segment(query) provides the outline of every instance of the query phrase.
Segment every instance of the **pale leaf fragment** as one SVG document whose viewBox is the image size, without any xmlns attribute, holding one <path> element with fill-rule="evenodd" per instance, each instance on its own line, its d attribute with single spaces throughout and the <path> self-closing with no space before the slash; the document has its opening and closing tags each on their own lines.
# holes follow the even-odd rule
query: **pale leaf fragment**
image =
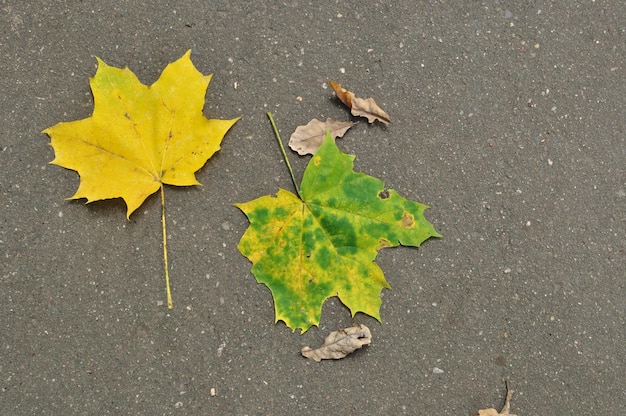
<svg viewBox="0 0 626 416">
<path fill-rule="evenodd" d="M 369 123 L 373 123 L 377 121 L 387 124 L 391 122 L 389 115 L 377 105 L 373 98 L 364 99 L 356 97 L 354 93 L 345 89 L 338 83 L 330 80 L 329 85 L 333 90 L 338 98 L 348 107 L 351 109 L 352 115 L 367 118 Z"/>
<path fill-rule="evenodd" d="M 479 410 L 478 413 L 475 413 L 471 416 L 517 416 L 514 414 L 510 413 L 510 401 L 512 397 L 513 390 L 509 389 L 508 382 L 506 383 L 507 393 L 503 407 L 499 413 L 498 413 L 496 409 L 492 408 L 484 409 Z"/>
<path fill-rule="evenodd" d="M 340 121 L 329 118 L 324 122 L 315 118 L 305 125 L 298 126 L 290 138 L 289 145 L 291 149 L 297 152 L 301 155 L 311 154 L 315 154 L 325 139 L 326 135 L 326 131 L 329 131 L 333 139 L 343 136 L 349 128 L 350 128 L 356 123 L 349 121 Z"/>
<path fill-rule="evenodd" d="M 319 362 L 324 359 L 340 359 L 344 357 L 365 345 L 370 344 L 372 339 L 370 329 L 366 326 L 361 324 L 356 326 L 332 332 L 327 336 L 322 346 L 316 349 L 308 347 L 301 348 L 301 355 Z"/>
<path fill-rule="evenodd" d="M 373 98 L 364 99 L 356 97 L 352 100 L 352 106 L 351 113 L 355 116 L 366 117 L 369 123 L 373 123 L 377 120 L 385 124 L 390 123 L 390 119 L 389 115 L 378 106 L 375 102 Z"/>
</svg>

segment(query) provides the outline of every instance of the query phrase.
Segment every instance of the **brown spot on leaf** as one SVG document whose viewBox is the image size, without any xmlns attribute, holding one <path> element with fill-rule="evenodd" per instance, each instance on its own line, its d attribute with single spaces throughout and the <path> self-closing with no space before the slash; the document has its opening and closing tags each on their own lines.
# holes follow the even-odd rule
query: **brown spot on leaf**
<svg viewBox="0 0 626 416">
<path fill-rule="evenodd" d="M 411 228 L 414 224 L 414 217 L 409 213 L 405 211 L 403 214 L 402 223 L 402 227 L 405 228 Z"/>
<path fill-rule="evenodd" d="M 378 197 L 381 199 L 385 199 L 389 198 L 390 194 L 388 190 L 384 189 L 386 190 L 381 191 L 378 193 Z"/>
<path fill-rule="evenodd" d="M 393 247 L 393 245 L 388 239 L 384 238 L 380 238 L 379 241 L 379 249 L 387 247 Z"/>
</svg>

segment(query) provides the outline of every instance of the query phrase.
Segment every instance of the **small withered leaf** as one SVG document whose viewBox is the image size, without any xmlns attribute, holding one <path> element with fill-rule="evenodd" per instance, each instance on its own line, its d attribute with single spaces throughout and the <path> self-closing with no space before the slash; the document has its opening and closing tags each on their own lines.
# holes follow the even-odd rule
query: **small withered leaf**
<svg viewBox="0 0 626 416">
<path fill-rule="evenodd" d="M 362 324 L 332 332 L 327 336 L 322 346 L 318 348 L 314 349 L 307 346 L 301 349 L 301 354 L 305 357 L 312 359 L 318 362 L 324 359 L 341 359 L 365 345 L 370 345 L 372 338 L 371 333 L 368 327 Z"/>
<path fill-rule="evenodd" d="M 472 416 L 517 416 L 514 414 L 510 413 L 510 402 L 512 397 L 513 391 L 509 388 L 508 382 L 506 383 L 507 393 L 504 404 L 499 414 L 496 409 L 492 408 L 484 409 L 479 410 L 477 413 L 473 413 Z"/>
<path fill-rule="evenodd" d="M 375 121 L 379 121 L 385 124 L 389 124 L 391 120 L 388 114 L 379 107 L 376 103 L 373 98 L 363 99 L 356 97 L 352 101 L 352 108 L 351 112 L 353 115 L 367 118 L 369 123 L 374 123 Z"/>
<path fill-rule="evenodd" d="M 329 80 L 329 85 L 333 90 L 340 101 L 346 105 L 347 107 L 352 108 L 352 100 L 355 96 L 355 94 L 349 91 L 348 91 L 335 81 Z"/>
<path fill-rule="evenodd" d="M 355 94 L 347 90 L 335 81 L 329 80 L 329 85 L 333 90 L 340 101 L 350 108 L 352 115 L 367 118 L 369 123 L 373 123 L 377 121 L 387 124 L 391 122 L 389 115 L 377 105 L 373 98 L 363 99 L 355 96 Z"/>
<path fill-rule="evenodd" d="M 340 121 L 329 118 L 324 122 L 315 118 L 305 125 L 298 126 L 290 138 L 289 143 L 289 147 L 301 155 L 314 154 L 319 148 L 324 141 L 326 136 L 327 130 L 333 139 L 343 136 L 349 128 L 350 128 L 356 123 L 349 121 Z"/>
</svg>

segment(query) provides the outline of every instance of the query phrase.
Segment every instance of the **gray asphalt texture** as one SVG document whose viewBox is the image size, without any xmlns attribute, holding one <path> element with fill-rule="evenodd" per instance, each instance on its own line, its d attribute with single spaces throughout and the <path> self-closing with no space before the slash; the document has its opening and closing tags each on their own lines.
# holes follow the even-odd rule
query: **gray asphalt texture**
<svg viewBox="0 0 626 416">
<path fill-rule="evenodd" d="M 0 408 L 3 415 L 468 415 L 482 408 L 502 406 L 506 379 L 514 390 L 512 412 L 518 415 L 620 414 L 626 398 L 626 131 L 626 9 L 609 1 L 536 2 L 356 1 L 190 1 L 170 2 L 5 0 L 0 3 L 0 256 Z M 325 303 L 321 324 L 302 335 L 274 322 L 272 294 L 250 274 L 251 264 L 235 249 L 249 222 L 233 204 L 293 188 L 265 112 L 272 111 L 285 141 L 297 126 L 315 118 L 351 119 L 325 83 L 331 78 L 363 97 L 374 97 L 393 119 L 388 127 L 360 122 L 337 143 L 344 152 L 357 155 L 356 170 L 378 177 L 403 196 L 432 206 L 425 215 L 445 237 L 428 241 L 420 248 L 383 249 L 377 260 L 394 290 L 383 291 L 382 324 L 360 313 L 353 318 L 337 299 Z M 154 194 L 127 222 L 123 201 L 65 201 L 79 186 L 77 173 L 47 163 L 55 157 L 42 130 L 57 123 L 89 117 L 94 104 L 87 79 L 95 74 L 96 55 L 115 67 L 129 66 L 146 85 L 155 81 L 164 67 L 190 50 L 197 69 L 213 75 L 204 112 L 209 118 L 242 118 L 224 139 L 222 149 L 197 173 L 203 187 L 166 189 L 171 275 L 175 310 L 165 308 L 159 196 Z M 371 327 L 373 344 L 343 360 L 316 363 L 299 356 L 300 347 L 319 345 L 328 332 L 357 323 Z M 289 154 L 298 179 L 310 158 Z"/>
</svg>

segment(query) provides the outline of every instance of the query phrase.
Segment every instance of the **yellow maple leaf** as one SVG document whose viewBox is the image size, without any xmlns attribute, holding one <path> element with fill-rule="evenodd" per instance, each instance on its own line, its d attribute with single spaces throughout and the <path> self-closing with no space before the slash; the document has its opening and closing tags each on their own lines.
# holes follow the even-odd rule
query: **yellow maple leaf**
<svg viewBox="0 0 626 416">
<path fill-rule="evenodd" d="M 167 66 L 157 81 L 149 87 L 141 83 L 132 71 L 109 66 L 98 58 L 98 70 L 90 82 L 94 98 L 94 111 L 91 117 L 82 120 L 60 123 L 43 131 L 51 137 L 51 144 L 55 152 L 55 158 L 51 163 L 77 171 L 80 176 L 80 186 L 71 199 L 87 198 L 87 202 L 120 197 L 127 203 L 127 218 L 141 205 L 148 196 L 156 192 L 164 184 L 182 186 L 199 185 L 194 175 L 219 148 L 224 135 L 238 119 L 226 120 L 207 119 L 203 116 L 204 98 L 212 75 L 204 76 L 192 65 L 189 50 L 183 57 Z"/>
<path fill-rule="evenodd" d="M 50 136 L 55 158 L 51 163 L 77 171 L 80 176 L 80 187 L 70 199 L 86 198 L 87 202 L 120 197 L 126 202 L 127 218 L 152 194 L 160 189 L 163 208 L 164 257 L 168 296 L 168 307 L 172 307 L 167 266 L 163 185 L 189 186 L 200 184 L 194 175 L 219 148 L 224 135 L 238 119 L 225 120 L 207 119 L 202 112 L 211 75 L 205 76 L 196 69 L 190 59 L 190 50 L 181 58 L 166 67 L 157 81 L 150 86 L 143 85 L 131 70 L 111 67 L 98 58 L 98 70 L 90 82 L 94 100 L 94 112 L 89 118 L 76 121 L 58 123 L 42 132 Z"/>
</svg>

